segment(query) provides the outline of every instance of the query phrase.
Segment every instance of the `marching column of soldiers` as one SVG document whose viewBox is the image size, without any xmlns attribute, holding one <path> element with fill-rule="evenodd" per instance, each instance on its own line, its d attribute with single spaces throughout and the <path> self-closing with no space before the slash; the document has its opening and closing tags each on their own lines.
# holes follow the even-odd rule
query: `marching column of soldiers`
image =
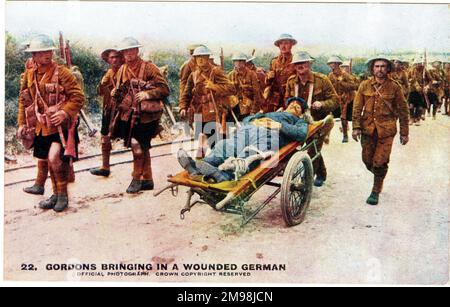
<svg viewBox="0 0 450 307">
<path fill-rule="evenodd" d="M 373 187 L 366 204 L 377 205 L 387 171 L 398 119 L 400 123 L 400 142 L 403 146 L 409 142 L 409 124 L 419 125 L 427 114 L 435 119 L 443 104 L 445 115 L 450 115 L 449 103 L 450 63 L 439 60 L 432 61 L 432 69 L 427 70 L 425 58 L 417 57 L 411 63 L 396 57 L 377 56 L 367 61 L 367 72 L 362 81 L 352 74 L 352 63 L 333 55 L 327 62 L 331 72 L 327 76 L 311 70 L 315 59 L 306 51 L 292 52 L 298 41 L 289 34 L 282 34 L 273 44 L 279 48 L 279 55 L 272 59 L 268 71 L 255 65 L 256 57 L 240 53 L 232 55 L 233 69 L 227 76 L 222 66 L 216 65 L 210 49 L 202 44 L 188 46 L 190 58 L 180 67 L 179 117 L 193 127 L 198 146 L 196 158 L 202 159 L 208 150 L 213 148 L 220 138 L 226 138 L 229 128 L 226 122 L 233 122 L 237 125 L 247 116 L 262 113 L 281 111 L 287 107 L 286 101 L 293 98 L 302 99 L 308 104 L 308 112 L 303 116 L 310 122 L 323 119 L 330 114 L 340 117 L 343 144 L 348 142 L 349 122 L 352 122 L 352 136 L 355 141 L 361 141 L 363 163 L 374 176 Z M 85 101 L 80 73 L 58 64 L 53 57 L 54 43 L 48 36 L 40 35 L 30 41 L 27 51 L 33 56 L 26 62 L 20 85 L 18 124 L 18 136 L 27 148 L 33 148 L 33 154 L 38 160 L 37 166 L 38 172 L 35 184 L 23 190 L 32 194 L 44 194 L 44 185 L 49 171 L 52 184 L 52 196 L 39 203 L 39 207 L 60 212 L 67 208 L 69 200 L 67 186 L 72 162 L 78 159 L 78 115 Z M 157 66 L 141 59 L 139 49 L 143 46 L 135 39 L 127 36 L 117 47 L 105 49 L 100 56 L 109 66 L 97 89 L 103 103 L 102 112 L 101 141 L 102 165 L 90 170 L 91 174 L 106 177 L 110 175 L 110 158 L 113 140 L 122 138 L 125 147 L 131 148 L 133 159 L 132 179 L 125 192 L 133 194 L 154 188 L 150 150 L 152 139 L 161 132 L 160 120 L 164 109 L 164 101 L 170 94 L 168 82 Z M 322 155 L 313 162 L 315 187 L 321 187 L 327 179 L 327 171 L 324 159 Z M 328 138 L 327 134 L 318 134 L 317 145 L 319 152 Z"/>
</svg>

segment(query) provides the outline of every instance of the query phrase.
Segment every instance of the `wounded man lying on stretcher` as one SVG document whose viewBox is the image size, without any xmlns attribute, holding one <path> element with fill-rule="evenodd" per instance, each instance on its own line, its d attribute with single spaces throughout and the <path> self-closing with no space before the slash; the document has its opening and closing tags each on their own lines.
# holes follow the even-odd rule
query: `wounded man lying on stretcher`
<svg viewBox="0 0 450 307">
<path fill-rule="evenodd" d="M 244 175 L 254 169 L 264 160 L 270 157 L 281 148 L 294 141 L 302 143 L 307 139 L 309 129 L 315 125 L 305 112 L 309 108 L 302 98 L 293 97 L 287 100 L 288 108 L 282 112 L 273 112 L 265 114 L 259 113 L 245 118 L 242 122 L 242 126 L 235 131 L 229 138 L 219 141 L 211 152 L 202 160 L 196 161 L 189 156 L 185 150 L 181 149 L 178 152 L 178 160 L 180 164 L 190 175 L 193 180 L 213 180 L 218 183 L 223 181 L 238 180 L 240 176 Z M 332 116 L 328 124 L 332 126 Z"/>
</svg>

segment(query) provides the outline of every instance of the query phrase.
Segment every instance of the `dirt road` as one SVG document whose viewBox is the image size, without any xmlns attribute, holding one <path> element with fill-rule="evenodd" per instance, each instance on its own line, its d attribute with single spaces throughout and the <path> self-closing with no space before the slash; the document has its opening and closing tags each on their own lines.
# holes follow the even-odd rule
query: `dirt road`
<svg viewBox="0 0 450 307">
<path fill-rule="evenodd" d="M 305 222 L 290 229 L 283 224 L 278 197 L 253 221 L 243 229 L 238 229 L 239 217 L 219 213 L 206 206 L 195 207 L 182 221 L 178 213 L 184 204 L 185 189 L 180 189 L 179 197 L 173 198 L 168 191 L 155 199 L 149 191 L 132 197 L 124 192 L 130 180 L 131 164 L 121 164 L 113 167 L 111 176 L 107 179 L 94 177 L 87 172 L 77 174 L 77 182 L 70 185 L 70 208 L 62 214 L 37 209 L 37 202 L 45 197 L 24 194 L 21 189 L 30 183 L 24 183 L 5 187 L 5 226 L 4 273 L 7 280 L 163 281 L 204 282 L 346 283 L 431 284 L 447 284 L 449 272 L 449 194 L 450 118 L 439 115 L 435 122 L 429 118 L 421 127 L 411 126 L 410 143 L 402 147 L 396 139 L 391 158 L 390 168 L 380 200 L 380 205 L 375 207 L 365 205 L 365 200 L 370 192 L 372 180 L 371 175 L 364 167 L 360 157 L 360 144 L 353 141 L 342 145 L 337 123 L 332 133 L 331 143 L 322 150 L 330 176 L 323 188 L 314 188 L 312 201 Z M 122 264 L 151 263 L 154 269 L 148 276 L 76 276 L 75 271 L 54 271 L 46 269 L 47 264 L 96 264 L 97 268 L 103 263 Z M 187 276 L 183 264 L 238 264 L 236 273 L 245 273 L 251 276 Z M 157 189 L 164 185 L 166 175 L 180 171 L 174 156 L 164 156 L 153 160 Z M 273 264 L 277 270 L 243 270 L 242 264 Z M 157 276 L 156 264 L 168 264 L 167 275 L 177 273 L 179 276 Z M 268 187 L 256 193 L 254 201 L 261 201 L 274 188 Z M 22 264 L 31 264 L 38 270 L 22 270 Z M 5 182 L 10 182 L 12 174 L 5 173 Z M 50 194 L 50 181 L 46 186 L 46 197 Z M 180 270 L 172 270 L 176 263 Z"/>
</svg>

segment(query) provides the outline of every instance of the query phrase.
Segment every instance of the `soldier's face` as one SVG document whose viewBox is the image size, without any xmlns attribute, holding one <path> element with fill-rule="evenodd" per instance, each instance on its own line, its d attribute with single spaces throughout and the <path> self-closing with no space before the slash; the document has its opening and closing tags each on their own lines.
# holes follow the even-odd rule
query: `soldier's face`
<svg viewBox="0 0 450 307">
<path fill-rule="evenodd" d="M 120 53 L 115 51 L 111 51 L 113 52 L 110 52 L 108 58 L 108 62 L 111 66 L 116 67 L 121 65 L 122 63 L 122 57 Z"/>
<path fill-rule="evenodd" d="M 445 63 L 444 66 L 445 69 L 450 69 L 450 63 Z"/>
<path fill-rule="evenodd" d="M 401 68 L 401 62 L 398 61 L 394 61 L 394 68 L 397 70 Z"/>
<path fill-rule="evenodd" d="M 233 63 L 235 68 L 239 70 L 243 70 L 241 69 L 245 68 L 246 65 L 245 61 L 234 61 Z"/>
<path fill-rule="evenodd" d="M 374 62 L 373 67 L 373 72 L 374 76 L 381 79 L 386 78 L 388 71 L 388 65 L 385 61 L 381 60 L 378 60 Z"/>
<path fill-rule="evenodd" d="M 340 63 L 334 62 L 329 64 L 330 68 L 334 71 L 339 71 L 340 69 Z"/>
<path fill-rule="evenodd" d="M 350 69 L 349 66 L 343 66 L 341 67 L 344 72 L 349 73 L 350 73 Z"/>
<path fill-rule="evenodd" d="M 310 72 L 311 63 L 309 62 L 302 62 L 295 64 L 295 68 L 297 72 L 298 75 L 302 75 L 306 74 Z"/>
<path fill-rule="evenodd" d="M 278 46 L 282 54 L 291 53 L 292 48 L 294 44 L 293 43 L 292 41 L 288 40 L 283 40 L 279 42 Z"/>
<path fill-rule="evenodd" d="M 32 57 L 36 64 L 41 65 L 47 65 L 51 63 L 53 56 L 53 51 L 51 50 L 46 51 L 32 52 Z"/>
<path fill-rule="evenodd" d="M 136 60 L 138 56 L 139 50 L 138 48 L 134 48 L 130 49 L 127 49 L 122 51 L 122 53 L 126 62 L 132 62 Z"/>
<path fill-rule="evenodd" d="M 206 55 L 202 56 L 197 56 L 195 57 L 195 61 L 197 65 L 197 66 L 202 67 L 206 67 L 210 62 L 209 55 Z"/>
</svg>

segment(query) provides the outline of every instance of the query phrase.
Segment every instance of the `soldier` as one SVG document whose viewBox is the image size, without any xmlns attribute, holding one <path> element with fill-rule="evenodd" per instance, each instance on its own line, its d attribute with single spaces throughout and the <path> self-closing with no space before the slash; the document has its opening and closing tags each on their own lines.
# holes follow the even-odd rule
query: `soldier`
<svg viewBox="0 0 450 307">
<path fill-rule="evenodd" d="M 342 70 L 340 66 L 343 62 L 340 58 L 336 56 L 331 56 L 327 62 L 332 70 L 329 74 L 328 77 L 332 84 L 338 96 L 341 110 L 340 114 L 342 126 L 343 138 L 342 142 L 347 144 L 348 140 L 348 126 L 347 113 L 348 105 L 352 100 L 354 91 L 358 88 L 358 83 L 347 73 Z"/>
<path fill-rule="evenodd" d="M 408 97 L 409 91 L 409 85 L 408 78 L 407 74 L 403 68 L 402 61 L 397 58 L 393 58 L 395 59 L 391 59 L 391 61 L 394 64 L 393 69 L 389 76 L 389 77 L 395 81 L 402 87 L 403 93 L 405 98 Z"/>
<path fill-rule="evenodd" d="M 97 92 L 102 98 L 102 115 L 101 138 L 102 166 L 89 170 L 92 175 L 108 177 L 110 174 L 110 156 L 112 148 L 111 141 L 110 125 L 112 120 L 111 115 L 112 110 L 111 99 L 111 92 L 116 86 L 117 81 L 116 76 L 117 73 L 124 61 L 123 56 L 120 52 L 114 49 L 107 49 L 101 53 L 101 57 L 105 62 L 109 64 L 109 68 L 103 77 L 97 88 Z"/>
<path fill-rule="evenodd" d="M 431 77 L 429 73 L 425 68 L 423 60 L 419 57 L 416 57 L 413 62 L 413 66 L 410 71 L 408 78 L 410 86 L 410 93 L 408 97 L 409 108 L 412 119 L 411 124 L 414 122 L 418 127 L 420 124 L 420 119 L 424 120 L 425 118 L 423 115 L 428 106 L 427 105 L 426 100 L 424 96 L 426 89 L 431 80 Z"/>
<path fill-rule="evenodd" d="M 260 111 L 261 107 L 260 107 L 262 98 L 257 75 L 255 72 L 247 68 L 246 63 L 247 58 L 245 54 L 242 53 L 233 55 L 232 60 L 235 68 L 228 74 L 228 77 L 235 87 L 236 91 L 236 95 L 231 96 L 231 106 L 239 121 L 242 121 L 246 116 L 255 114 Z"/>
<path fill-rule="evenodd" d="M 307 52 L 302 51 L 295 55 L 292 63 L 297 73 L 290 76 L 287 82 L 285 94 L 285 100 L 291 97 L 299 97 L 308 102 L 308 106 L 310 110 L 312 118 L 316 121 L 323 119 L 337 108 L 339 107 L 339 98 L 328 77 L 322 74 L 311 71 L 311 67 L 314 60 Z M 326 167 L 322 155 L 313 162 L 315 178 L 314 185 L 318 187 L 322 186 L 327 177 Z M 317 148 L 320 152 L 327 134 L 321 134 L 317 143 Z M 311 157 L 315 156 L 314 148 L 308 151 Z"/>
<path fill-rule="evenodd" d="M 430 103 L 433 107 L 432 114 L 434 120 L 436 117 L 436 112 L 441 112 L 442 98 L 444 95 L 444 81 L 445 77 L 442 68 L 442 62 L 437 59 L 431 63 L 433 67 L 429 71 L 432 79 L 428 93 Z"/>
<path fill-rule="evenodd" d="M 246 61 L 246 64 L 247 68 L 257 73 L 258 83 L 260 91 L 260 96 L 262 100 L 263 98 L 263 94 L 265 86 L 266 73 L 264 69 L 261 67 L 257 67 L 254 62 L 254 60 L 257 58 L 253 56 Z M 263 103 L 263 101 L 260 102 Z M 259 110 L 262 111 L 262 110 L 263 109 Z"/>
<path fill-rule="evenodd" d="M 383 182 L 388 170 L 388 165 L 394 137 L 397 132 L 397 128 L 396 124 L 398 117 L 400 122 L 400 141 L 402 145 L 406 145 L 409 139 L 408 110 L 407 104 L 401 86 L 389 77 L 389 72 L 393 70 L 393 65 L 385 56 L 378 56 L 368 61 L 368 69 L 373 76 L 367 80 L 362 82 L 357 92 L 354 103 L 353 114 L 353 131 L 352 136 L 356 142 L 361 138 L 362 152 L 362 159 L 368 170 L 374 174 L 374 181 L 372 191 L 367 200 L 367 204 L 372 205 L 377 205 L 379 200 L 379 194 L 382 192 Z"/>
<path fill-rule="evenodd" d="M 68 197 L 67 186 L 69 170 L 69 160 L 77 158 L 77 146 L 79 141 L 76 129 L 77 116 L 83 105 L 85 97 L 76 79 L 66 67 L 53 61 L 53 52 L 56 48 L 53 41 L 47 35 L 40 35 L 32 39 L 26 52 L 31 52 L 35 65 L 25 70 L 19 98 L 18 122 L 19 126 L 17 135 L 21 138 L 26 139 L 33 135 L 34 157 L 48 161 L 53 190 L 53 194 L 50 198 L 39 203 L 39 207 L 43 209 L 52 209 L 57 212 L 63 211 L 68 205 Z"/>
<path fill-rule="evenodd" d="M 135 39 L 131 37 L 128 37 L 123 39 L 118 49 L 123 55 L 125 62 L 119 69 L 116 75 L 117 82 L 115 87 L 111 93 L 111 97 L 118 102 L 119 116 L 119 120 L 116 128 L 114 127 L 113 137 L 119 137 L 123 139 L 126 147 L 131 147 L 133 158 L 133 165 L 132 180 L 126 191 L 127 193 L 134 194 L 142 190 L 153 190 L 154 186 L 152 174 L 150 151 L 151 145 L 151 140 L 161 131 L 160 124 L 160 119 L 163 112 L 163 107 L 162 102 L 169 94 L 169 88 L 167 83 L 157 66 L 149 62 L 142 60 L 139 55 L 139 48 L 143 46 Z"/>
<path fill-rule="evenodd" d="M 264 95 L 265 103 L 263 107 L 264 112 L 273 112 L 284 106 L 284 100 L 286 84 L 288 78 L 295 73 L 295 67 L 291 64 L 293 55 L 292 54 L 292 47 L 298 43 L 290 34 L 282 34 L 273 44 L 278 47 L 280 51 L 279 55 L 271 61 L 269 71 L 266 77 L 266 85 L 264 91 Z"/>
<path fill-rule="evenodd" d="M 444 82 L 444 114 L 450 116 L 450 64 L 448 61 L 444 63 L 444 77 L 445 75 Z"/>
<path fill-rule="evenodd" d="M 194 51 L 196 47 L 203 46 L 200 44 L 192 44 L 188 46 L 189 53 L 190 55 L 190 59 L 183 63 L 181 67 L 180 68 L 180 84 L 179 89 L 180 87 L 179 97 L 181 98 L 182 95 L 187 82 L 188 78 L 192 72 L 196 70 L 196 65 L 194 57 L 192 56 Z"/>
<path fill-rule="evenodd" d="M 188 109 L 193 108 L 195 137 L 199 143 L 197 158 L 204 158 L 208 145 L 212 148 L 217 141 L 221 125 L 224 124 L 223 118 L 226 114 L 229 107 L 228 97 L 235 94 L 235 89 L 220 67 L 212 65 L 209 60 L 211 52 L 206 46 L 198 46 L 193 53 L 197 68 L 188 78 L 186 86 L 180 99 L 180 118 L 186 118 Z"/>
</svg>

